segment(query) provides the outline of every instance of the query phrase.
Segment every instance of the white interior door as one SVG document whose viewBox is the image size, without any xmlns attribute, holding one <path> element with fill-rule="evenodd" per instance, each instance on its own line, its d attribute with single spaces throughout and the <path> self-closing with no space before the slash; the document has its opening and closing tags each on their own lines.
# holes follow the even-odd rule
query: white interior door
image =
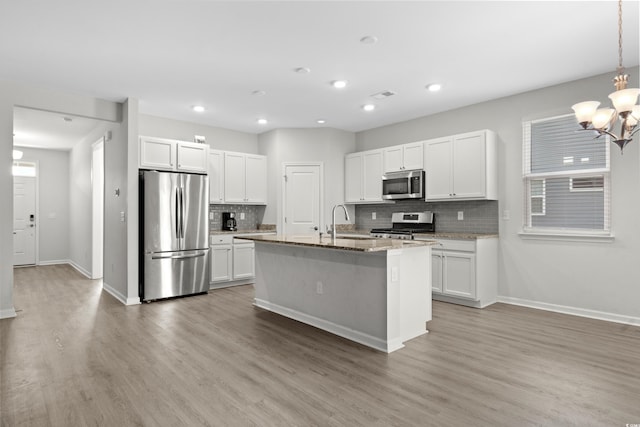
<svg viewBox="0 0 640 427">
<path fill-rule="evenodd" d="M 35 219 L 36 207 L 35 177 L 14 177 L 14 202 L 13 231 L 14 265 L 34 265 L 36 262 L 35 250 L 36 246 L 36 223 Z"/>
<path fill-rule="evenodd" d="M 321 224 L 321 165 L 317 164 L 313 165 L 285 165 L 284 200 L 284 217 L 282 222 L 285 235 L 311 235 L 319 233 Z"/>
<path fill-rule="evenodd" d="M 101 278 L 103 275 L 103 267 L 104 205 L 104 143 L 102 137 L 97 142 L 93 144 L 92 165 L 92 270 L 91 274 L 93 279 Z"/>
</svg>

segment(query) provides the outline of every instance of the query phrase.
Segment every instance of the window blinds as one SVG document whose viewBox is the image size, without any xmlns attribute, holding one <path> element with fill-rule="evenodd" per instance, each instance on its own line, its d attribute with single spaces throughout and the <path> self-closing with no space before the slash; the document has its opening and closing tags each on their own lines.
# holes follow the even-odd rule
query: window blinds
<svg viewBox="0 0 640 427">
<path fill-rule="evenodd" d="M 605 233 L 609 231 L 609 189 L 610 185 L 609 152 L 609 142 L 603 137 L 595 139 L 593 132 L 579 131 L 573 115 L 563 116 L 523 123 L 523 179 L 525 199 L 525 231 L 538 232 L 543 231 L 563 233 Z"/>
</svg>

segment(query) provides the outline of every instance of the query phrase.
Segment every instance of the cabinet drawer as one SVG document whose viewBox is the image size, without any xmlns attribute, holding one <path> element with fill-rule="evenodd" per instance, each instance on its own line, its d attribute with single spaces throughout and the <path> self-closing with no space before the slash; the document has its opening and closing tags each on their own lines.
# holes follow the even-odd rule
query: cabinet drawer
<svg viewBox="0 0 640 427">
<path fill-rule="evenodd" d="M 233 235 L 214 235 L 210 236 L 210 244 L 212 245 L 225 244 L 232 244 L 233 242 Z"/>
<path fill-rule="evenodd" d="M 476 252 L 476 244 L 475 240 L 453 240 L 439 239 L 438 242 L 442 245 L 435 246 L 434 249 L 447 250 L 455 251 Z"/>
</svg>

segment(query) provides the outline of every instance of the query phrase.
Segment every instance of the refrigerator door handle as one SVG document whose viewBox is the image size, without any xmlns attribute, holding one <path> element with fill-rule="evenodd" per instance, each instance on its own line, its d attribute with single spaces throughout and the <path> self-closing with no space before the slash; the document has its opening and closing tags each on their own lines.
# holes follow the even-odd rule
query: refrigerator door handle
<svg viewBox="0 0 640 427">
<path fill-rule="evenodd" d="M 175 231 L 176 239 L 180 238 L 180 212 L 179 197 L 179 190 L 180 189 L 176 188 L 175 197 Z"/>
<path fill-rule="evenodd" d="M 159 259 L 184 259 L 195 258 L 204 257 L 206 253 L 204 252 L 200 253 L 187 255 L 175 255 L 170 254 L 162 255 L 154 255 L 150 258 L 154 260 Z"/>
<path fill-rule="evenodd" d="M 186 207 L 184 199 L 184 187 L 180 187 L 180 195 L 181 215 L 181 224 L 180 229 L 181 227 L 181 232 L 180 236 L 183 240 L 184 238 L 184 227 L 185 207 Z"/>
</svg>

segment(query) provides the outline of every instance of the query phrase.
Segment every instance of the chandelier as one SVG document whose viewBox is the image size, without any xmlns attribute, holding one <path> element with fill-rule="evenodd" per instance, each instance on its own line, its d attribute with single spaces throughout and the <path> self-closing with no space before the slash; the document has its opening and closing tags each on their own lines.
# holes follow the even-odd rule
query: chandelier
<svg viewBox="0 0 640 427">
<path fill-rule="evenodd" d="M 577 119 L 583 130 L 589 130 L 597 132 L 597 137 L 604 135 L 610 136 L 613 143 L 619 146 L 622 152 L 624 147 L 632 140 L 634 134 L 640 129 L 637 125 L 640 120 L 640 105 L 635 105 L 640 93 L 640 88 L 627 88 L 629 75 L 625 74 L 622 62 L 622 0 L 618 0 L 618 54 L 619 60 L 617 70 L 617 75 L 613 80 L 616 91 L 612 92 L 609 96 L 614 108 L 598 108 L 601 102 L 589 101 L 578 103 L 572 106 Z M 620 121 L 620 135 L 611 132 L 616 121 Z"/>
</svg>

